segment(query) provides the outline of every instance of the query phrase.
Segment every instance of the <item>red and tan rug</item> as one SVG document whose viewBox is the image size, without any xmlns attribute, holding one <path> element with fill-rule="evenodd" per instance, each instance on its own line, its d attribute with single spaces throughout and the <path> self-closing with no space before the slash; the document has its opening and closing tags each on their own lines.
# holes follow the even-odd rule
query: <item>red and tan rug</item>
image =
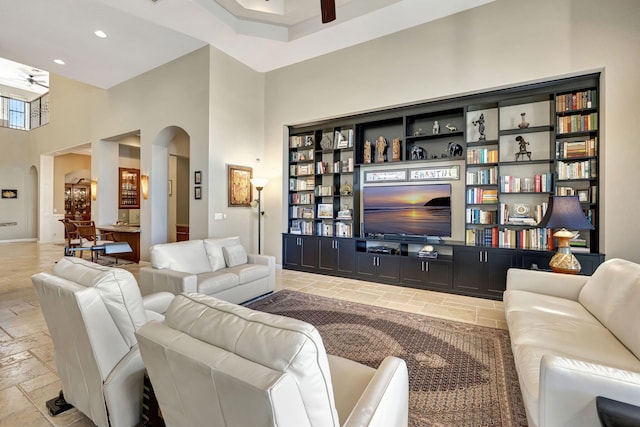
<svg viewBox="0 0 640 427">
<path fill-rule="evenodd" d="M 387 355 L 398 356 L 407 362 L 409 373 L 409 425 L 413 427 L 438 426 L 526 426 L 527 422 L 512 355 L 508 331 L 450 321 L 414 314 L 291 291 L 283 290 L 249 305 L 253 309 L 300 319 L 316 326 L 320 333 L 328 353 L 345 357 L 376 368 Z"/>
</svg>

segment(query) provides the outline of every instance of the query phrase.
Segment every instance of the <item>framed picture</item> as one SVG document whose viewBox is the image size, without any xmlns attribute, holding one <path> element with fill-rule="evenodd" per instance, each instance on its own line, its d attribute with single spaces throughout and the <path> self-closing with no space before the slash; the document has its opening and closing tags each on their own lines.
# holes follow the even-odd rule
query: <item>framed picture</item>
<svg viewBox="0 0 640 427">
<path fill-rule="evenodd" d="M 578 190 L 577 193 L 578 198 L 580 202 L 584 202 L 585 203 L 589 202 L 589 190 Z"/>
<path fill-rule="evenodd" d="M 428 181 L 437 180 L 460 180 L 460 165 L 452 165 L 454 166 L 438 167 L 429 167 L 417 169 L 411 169 L 409 172 L 409 181 L 430 180 Z"/>
<path fill-rule="evenodd" d="M 395 170 L 373 170 L 365 172 L 365 183 L 385 182 L 402 181 L 407 181 L 407 169 L 397 169 Z"/>
<path fill-rule="evenodd" d="M 2 199 L 17 199 L 18 191 L 17 189 L 2 189 L 1 191 Z"/>
<path fill-rule="evenodd" d="M 195 186 L 194 189 L 194 196 L 196 200 L 200 200 L 202 197 L 202 193 L 201 186 Z"/>
<path fill-rule="evenodd" d="M 200 171 L 195 171 L 194 174 L 194 183 L 197 185 L 202 184 L 202 172 Z"/>
<path fill-rule="evenodd" d="M 252 177 L 252 168 L 248 167 L 233 165 L 227 165 L 228 171 L 228 207 L 249 207 L 252 201 L 252 188 L 250 180 Z"/>
<path fill-rule="evenodd" d="M 322 204 L 318 204 L 317 213 L 317 218 L 321 218 L 332 219 L 333 217 L 333 204 L 326 204 L 320 203 Z"/>
</svg>

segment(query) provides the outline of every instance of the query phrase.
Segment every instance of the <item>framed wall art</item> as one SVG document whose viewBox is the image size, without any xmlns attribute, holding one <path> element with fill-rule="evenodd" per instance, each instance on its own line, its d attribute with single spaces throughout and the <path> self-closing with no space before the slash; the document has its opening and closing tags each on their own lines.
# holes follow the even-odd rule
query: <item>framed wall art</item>
<svg viewBox="0 0 640 427">
<path fill-rule="evenodd" d="M 202 191 L 201 186 L 195 186 L 194 189 L 194 197 L 197 201 L 198 200 L 202 199 Z"/>
<path fill-rule="evenodd" d="M 407 181 L 407 169 L 395 169 L 393 170 L 375 170 L 365 171 L 364 181 L 367 183 L 386 182 Z"/>
<path fill-rule="evenodd" d="M 17 199 L 18 197 L 18 190 L 16 189 L 3 189 L 2 188 L 1 193 L 3 199 Z"/>
<path fill-rule="evenodd" d="M 200 171 L 195 171 L 194 174 L 194 182 L 197 186 L 198 185 L 202 184 L 202 172 Z"/>
<path fill-rule="evenodd" d="M 249 207 L 252 201 L 252 189 L 250 180 L 252 177 L 252 168 L 248 167 L 233 165 L 227 165 L 228 171 L 228 207 Z"/>
<path fill-rule="evenodd" d="M 417 169 L 411 169 L 409 172 L 409 180 L 414 181 L 427 180 L 431 181 L 440 180 L 460 180 L 460 165 L 452 165 L 454 166 L 434 167 L 428 167 Z"/>
</svg>

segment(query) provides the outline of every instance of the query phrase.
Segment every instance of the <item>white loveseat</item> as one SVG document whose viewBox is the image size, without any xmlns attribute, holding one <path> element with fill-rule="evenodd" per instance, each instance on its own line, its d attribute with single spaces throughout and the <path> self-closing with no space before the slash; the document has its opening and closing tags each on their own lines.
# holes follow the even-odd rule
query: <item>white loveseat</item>
<svg viewBox="0 0 640 427">
<path fill-rule="evenodd" d="M 504 303 L 515 363 L 524 400 L 529 425 L 533 427 L 565 426 L 600 426 L 595 403 L 597 395 L 635 405 L 640 404 L 640 265 L 620 259 L 611 259 L 600 265 L 591 277 L 528 270 L 510 269 L 507 275 L 507 289 L 504 295 Z"/>
<path fill-rule="evenodd" d="M 257 311 L 199 294 L 180 294 L 172 301 L 163 322 L 149 322 L 136 332 L 142 356 L 153 386 L 166 424 L 175 427 L 206 426 L 255 427 L 259 426 L 298 427 L 342 426 L 349 427 L 406 427 L 408 422 L 408 372 L 404 360 L 391 356 L 386 357 L 377 369 L 343 358 L 326 354 L 320 334 L 314 326 L 300 320 Z"/>
<path fill-rule="evenodd" d="M 247 254 L 238 237 L 200 239 L 155 245 L 150 248 L 151 265 L 140 269 L 140 287 L 143 295 L 163 291 L 178 294 L 182 292 L 200 293 L 238 304 L 269 293 L 275 289 L 275 256 Z"/>
</svg>

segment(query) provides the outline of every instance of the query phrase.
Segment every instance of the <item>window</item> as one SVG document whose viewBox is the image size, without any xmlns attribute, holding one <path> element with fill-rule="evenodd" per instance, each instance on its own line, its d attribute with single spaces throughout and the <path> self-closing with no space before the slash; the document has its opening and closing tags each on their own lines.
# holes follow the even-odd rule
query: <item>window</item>
<svg viewBox="0 0 640 427">
<path fill-rule="evenodd" d="M 9 128 L 22 129 L 27 129 L 26 122 L 26 102 L 10 98 L 8 101 L 9 123 Z"/>
</svg>

